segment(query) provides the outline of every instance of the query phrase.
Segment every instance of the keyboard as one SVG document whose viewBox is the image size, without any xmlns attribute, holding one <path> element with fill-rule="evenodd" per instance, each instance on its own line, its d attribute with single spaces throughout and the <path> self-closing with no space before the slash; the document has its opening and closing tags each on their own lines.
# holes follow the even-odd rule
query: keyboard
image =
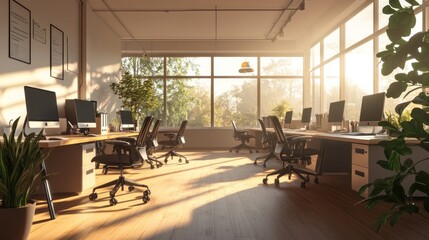
<svg viewBox="0 0 429 240">
<path fill-rule="evenodd" d="M 59 140 L 57 141 L 62 140 L 68 140 L 68 138 L 62 137 L 46 137 L 48 141 L 49 140 Z"/>
</svg>

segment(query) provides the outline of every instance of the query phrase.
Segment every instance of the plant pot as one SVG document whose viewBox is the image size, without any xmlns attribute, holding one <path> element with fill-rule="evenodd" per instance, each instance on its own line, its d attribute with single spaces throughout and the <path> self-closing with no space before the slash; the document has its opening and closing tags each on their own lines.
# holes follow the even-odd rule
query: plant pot
<svg viewBox="0 0 429 240">
<path fill-rule="evenodd" d="M 36 201 L 32 201 L 24 207 L 14 208 L 0 208 L 0 225 L 3 230 L 1 234 L 1 239 L 16 240 L 24 240 L 28 238 L 31 228 L 36 207 Z"/>
</svg>

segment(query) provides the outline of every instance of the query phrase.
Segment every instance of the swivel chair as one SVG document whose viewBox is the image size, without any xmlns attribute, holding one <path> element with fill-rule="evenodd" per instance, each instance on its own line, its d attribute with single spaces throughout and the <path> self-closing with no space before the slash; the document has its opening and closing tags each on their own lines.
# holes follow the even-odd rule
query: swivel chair
<svg viewBox="0 0 429 240">
<path fill-rule="evenodd" d="M 314 182 L 318 184 L 318 177 L 320 173 L 320 169 L 321 161 L 318 161 L 316 167 L 316 171 L 303 167 L 299 166 L 299 164 L 305 164 L 311 162 L 311 155 L 315 155 L 319 153 L 316 149 L 306 148 L 307 142 L 311 140 L 311 136 L 298 136 L 290 138 L 286 138 L 283 132 L 280 122 L 276 116 L 270 116 L 273 123 L 277 138 L 277 142 L 275 150 L 276 154 L 279 154 L 280 158 L 283 163 L 282 168 L 274 172 L 268 174 L 263 180 L 263 184 L 267 184 L 269 176 L 277 175 L 275 182 L 275 186 L 279 187 L 279 178 L 287 174 L 290 180 L 292 174 L 296 175 L 303 180 L 300 187 L 305 188 L 305 184 L 310 181 L 309 175 L 315 176 Z"/>
<path fill-rule="evenodd" d="M 161 120 L 159 119 L 155 121 L 155 122 L 151 132 L 146 141 L 146 144 L 148 156 L 149 161 L 154 162 L 157 167 L 158 168 L 162 166 L 163 165 L 161 161 L 158 161 L 156 157 L 155 158 L 154 153 L 157 149 L 159 145 L 158 141 L 157 140 L 157 135 L 159 131 L 160 123 L 161 125 Z M 153 166 L 153 164 L 150 165 Z"/>
<path fill-rule="evenodd" d="M 266 162 L 272 158 L 274 158 L 280 160 L 279 155 L 275 153 L 275 149 L 277 140 L 276 133 L 274 132 L 268 133 L 268 132 L 264 123 L 262 119 L 258 119 L 259 122 L 261 126 L 263 136 L 262 137 L 262 141 L 261 141 L 263 148 L 264 149 L 268 149 L 269 153 L 265 155 L 257 157 L 254 162 L 255 165 L 257 165 L 257 160 L 260 159 L 265 159 L 263 163 L 263 167 L 266 167 Z"/>
<path fill-rule="evenodd" d="M 153 116 L 146 116 L 144 119 L 138 135 L 137 137 L 123 137 L 115 138 L 115 140 L 124 141 L 128 142 L 132 146 L 136 148 L 140 148 L 145 146 L 145 142 L 147 138 L 150 128 L 150 126 L 153 120 Z M 146 162 L 151 165 L 151 169 L 154 169 L 153 163 L 150 160 L 147 155 L 146 150 L 145 153 L 143 157 L 143 161 L 141 162 L 140 167 L 145 162 Z M 113 168 L 117 168 L 117 165 L 105 164 L 104 164 L 102 172 L 103 174 L 107 174 L 109 169 L 113 167 Z M 135 166 L 122 166 L 125 168 L 134 167 L 132 168 L 137 167 L 137 165 Z M 113 154 L 116 150 L 115 146 L 113 144 L 113 148 L 112 152 Z M 100 164 L 97 159 L 93 160 L 97 163 L 95 164 Z M 107 147 L 104 144 L 102 152 L 106 152 L 105 151 L 104 147 Z"/>
<path fill-rule="evenodd" d="M 169 139 L 167 140 L 163 140 L 159 141 L 159 144 L 163 146 L 162 147 L 163 149 L 167 148 L 170 150 L 165 154 L 164 155 L 157 157 L 160 158 L 164 157 L 164 163 L 168 163 L 168 159 L 170 156 L 172 160 L 174 156 L 179 157 L 179 162 L 182 162 L 182 158 L 184 158 L 186 163 L 190 163 L 189 162 L 185 156 L 174 151 L 175 148 L 180 148 L 181 146 L 182 148 L 185 143 L 184 132 L 186 128 L 188 122 L 189 121 L 186 120 L 182 121 L 181 125 L 177 133 L 168 132 L 163 134 Z"/>
<path fill-rule="evenodd" d="M 257 151 L 255 152 L 259 152 L 259 150 L 251 146 L 246 144 L 247 141 L 248 143 L 250 139 L 255 138 L 255 136 L 249 134 L 248 131 L 244 130 L 238 129 L 234 120 L 231 120 L 232 123 L 234 131 L 233 135 L 234 139 L 241 142 L 240 144 L 231 148 L 230 148 L 229 152 L 232 152 L 233 149 L 237 153 L 243 148 L 248 149 L 251 154 L 253 149 Z"/>
<path fill-rule="evenodd" d="M 110 154 L 103 154 L 95 156 L 92 160 L 109 166 L 115 166 L 119 168 L 120 172 L 119 178 L 93 188 L 93 192 L 89 196 L 90 201 L 94 201 L 99 197 L 95 190 L 110 186 L 114 186 L 112 190 L 109 192 L 110 200 L 109 202 L 111 206 L 116 205 L 118 202 L 115 196 L 120 187 L 123 192 L 125 186 L 128 186 L 128 190 L 131 192 L 137 187 L 141 187 L 147 189 L 143 191 L 142 201 L 146 203 L 150 200 L 149 196 L 151 193 L 147 185 L 128 180 L 123 175 L 124 167 L 134 167 L 141 166 L 145 158 L 147 158 L 146 150 L 145 146 L 139 147 L 127 141 L 117 140 L 108 140 L 104 143 L 113 145 L 114 152 Z M 147 117 L 143 123 L 142 130 L 145 134 L 141 136 L 139 135 L 137 142 L 141 139 L 145 139 L 148 131 L 143 129 L 150 127 L 152 117 Z"/>
</svg>

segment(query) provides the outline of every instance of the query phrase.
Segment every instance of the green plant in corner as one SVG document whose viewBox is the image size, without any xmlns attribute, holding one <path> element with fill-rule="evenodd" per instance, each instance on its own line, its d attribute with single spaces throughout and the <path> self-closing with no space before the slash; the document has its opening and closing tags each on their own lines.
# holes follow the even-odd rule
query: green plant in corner
<svg viewBox="0 0 429 240">
<path fill-rule="evenodd" d="M 157 102 L 154 84 L 153 80 L 149 79 L 143 80 L 133 76 L 129 72 L 125 72 L 122 77 L 122 78 L 118 83 L 116 82 L 112 83 L 110 86 L 114 93 L 119 96 L 122 101 L 122 106 L 126 109 L 132 112 L 135 124 L 140 119 L 141 115 L 142 109 L 151 110 L 156 107 Z"/>
<path fill-rule="evenodd" d="M 0 198 L 2 199 L 0 207 L 3 208 L 13 208 L 22 207 L 29 203 L 30 194 L 34 192 L 34 183 L 37 177 L 41 174 L 40 165 L 47 155 L 47 153 L 42 151 L 38 144 L 40 139 L 42 138 L 42 131 L 38 135 L 32 133 L 24 137 L 22 131 L 15 139 L 19 118 L 14 121 L 9 137 L 3 133 L 3 142 L 0 142 Z"/>
<path fill-rule="evenodd" d="M 385 50 L 378 53 L 377 57 L 381 59 L 382 65 L 381 73 L 385 76 L 389 75 L 397 68 L 404 70 L 407 63 L 413 68 L 407 72 L 400 72 L 395 75 L 395 82 L 391 83 L 387 91 L 386 97 L 399 98 L 404 92 L 406 96 L 414 92 L 417 93 L 413 100 L 396 106 L 395 111 L 400 118 L 405 108 L 411 102 L 418 105 L 412 108 L 409 120 L 401 121 L 398 127 L 387 121 L 383 121 L 378 124 L 399 136 L 395 139 L 381 142 L 386 159 L 377 162 L 381 167 L 391 171 L 392 175 L 388 177 L 377 179 L 372 183 L 363 186 L 358 193 L 362 194 L 370 186 L 369 196 L 360 202 L 370 209 L 379 203 L 383 202 L 391 204 L 391 209 L 377 217 L 374 226 L 377 231 L 386 224 L 395 225 L 404 214 L 418 214 L 428 219 L 429 207 L 429 173 L 422 170 L 417 170 L 420 163 L 429 159 L 427 158 L 414 160 L 410 158 L 412 150 L 406 143 L 405 138 L 409 137 L 418 139 L 422 148 L 429 152 L 429 133 L 425 130 L 429 124 L 429 97 L 422 90 L 429 86 L 429 31 L 424 31 L 416 33 L 406 40 L 411 34 L 411 29 L 415 26 L 416 20 L 413 10 L 420 5 L 414 0 L 390 0 L 388 5 L 383 8 L 383 13 L 390 15 L 387 34 L 391 43 L 387 45 Z M 422 201 L 416 201 L 414 196 L 417 190 L 424 194 Z M 405 187 L 404 182 L 406 178 L 411 178 L 412 182 L 409 187 Z"/>
</svg>

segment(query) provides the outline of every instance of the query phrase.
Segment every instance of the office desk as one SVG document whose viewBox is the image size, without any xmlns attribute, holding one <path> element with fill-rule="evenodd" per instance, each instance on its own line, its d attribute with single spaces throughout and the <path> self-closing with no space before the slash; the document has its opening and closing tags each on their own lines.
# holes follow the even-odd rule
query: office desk
<svg viewBox="0 0 429 240">
<path fill-rule="evenodd" d="M 38 145 L 44 149 L 49 149 L 49 155 L 41 165 L 42 171 L 42 181 L 51 219 L 55 219 L 55 212 L 52 200 L 52 192 L 59 193 L 79 193 L 95 185 L 95 164 L 90 160 L 95 156 L 96 152 L 95 142 L 122 137 L 134 137 L 138 135 L 138 132 L 114 132 L 104 135 L 91 136 L 77 135 L 62 135 L 57 137 L 67 138 L 64 140 L 41 140 Z"/>
<path fill-rule="evenodd" d="M 284 131 L 286 135 L 301 135 L 312 136 L 313 138 L 309 145 L 319 150 L 317 161 L 322 161 L 321 171 L 325 173 L 329 174 L 351 174 L 350 184 L 353 190 L 358 191 L 361 186 L 370 182 L 374 182 L 377 178 L 381 178 L 393 175 L 392 172 L 384 169 L 377 164 L 377 160 L 385 160 L 384 152 L 384 148 L 378 144 L 382 141 L 391 139 L 386 136 L 355 136 L 332 133 L 326 133 L 314 131 L 294 131 L 288 129 Z M 422 159 L 427 156 L 428 153 L 418 145 L 419 141 L 415 139 L 408 139 L 407 143 L 414 153 L 409 157 L 415 161 Z M 429 161 L 424 161 L 418 167 L 418 169 L 429 169 Z M 404 182 L 406 187 L 410 185 L 411 180 Z M 368 197 L 368 191 L 367 191 L 361 196 Z M 253 131 L 262 131 L 257 129 L 250 129 Z M 272 129 L 266 129 L 269 131 L 275 131 Z"/>
</svg>

